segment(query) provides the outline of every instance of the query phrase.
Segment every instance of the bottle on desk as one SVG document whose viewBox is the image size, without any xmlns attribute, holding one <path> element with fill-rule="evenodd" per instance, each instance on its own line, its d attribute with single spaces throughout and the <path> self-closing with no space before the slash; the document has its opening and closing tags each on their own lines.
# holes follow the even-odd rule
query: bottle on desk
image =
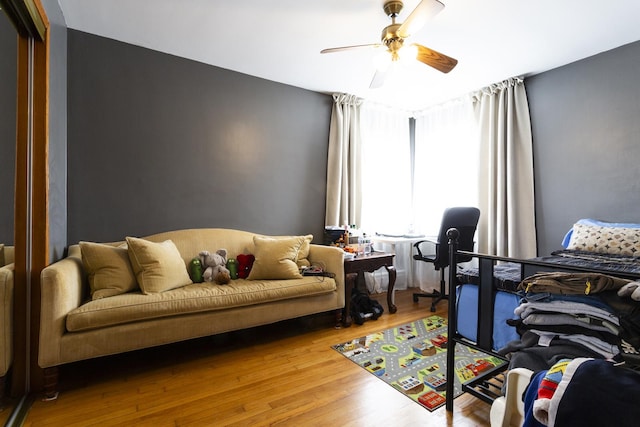
<svg viewBox="0 0 640 427">
<path fill-rule="evenodd" d="M 371 241 L 366 235 L 366 233 L 363 233 L 359 236 L 358 241 L 358 254 L 361 255 L 366 255 L 371 253 Z"/>
<path fill-rule="evenodd" d="M 366 236 L 366 233 L 364 236 L 364 249 L 365 255 L 369 254 L 373 251 L 372 248 L 372 243 L 370 238 Z"/>
</svg>

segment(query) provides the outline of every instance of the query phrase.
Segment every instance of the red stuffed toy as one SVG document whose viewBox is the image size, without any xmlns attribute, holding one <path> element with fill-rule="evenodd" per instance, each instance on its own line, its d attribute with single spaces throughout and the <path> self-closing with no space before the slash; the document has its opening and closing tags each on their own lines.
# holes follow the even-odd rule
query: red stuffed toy
<svg viewBox="0 0 640 427">
<path fill-rule="evenodd" d="M 255 256 L 251 254 L 241 254 L 236 257 L 238 264 L 238 277 L 244 279 L 248 277 L 252 267 L 255 260 Z"/>
</svg>

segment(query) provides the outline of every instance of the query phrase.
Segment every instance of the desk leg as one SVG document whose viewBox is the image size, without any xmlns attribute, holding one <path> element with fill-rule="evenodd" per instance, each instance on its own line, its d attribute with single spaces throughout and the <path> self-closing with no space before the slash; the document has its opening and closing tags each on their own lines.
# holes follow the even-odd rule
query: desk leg
<svg viewBox="0 0 640 427">
<path fill-rule="evenodd" d="M 394 289 L 396 278 L 396 269 L 392 264 L 391 266 L 385 266 L 388 273 L 389 278 L 389 282 L 387 294 L 387 301 L 389 313 L 392 314 L 397 312 L 397 308 L 394 302 Z"/>
<path fill-rule="evenodd" d="M 352 318 L 350 313 L 350 309 L 352 290 L 357 277 L 357 273 L 349 273 L 345 275 L 345 305 L 342 318 L 344 327 L 350 327 L 352 323 Z"/>
</svg>

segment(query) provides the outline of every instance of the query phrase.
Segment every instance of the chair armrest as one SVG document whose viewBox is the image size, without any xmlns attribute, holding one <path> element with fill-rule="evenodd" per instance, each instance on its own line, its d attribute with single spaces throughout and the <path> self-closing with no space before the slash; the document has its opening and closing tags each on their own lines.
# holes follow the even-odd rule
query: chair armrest
<svg viewBox="0 0 640 427">
<path fill-rule="evenodd" d="M 422 260 L 429 257 L 424 255 L 421 249 L 421 245 L 424 244 L 428 243 L 434 246 L 433 252 L 431 256 L 437 252 L 438 243 L 437 242 L 433 240 L 425 239 L 426 240 L 421 240 L 417 242 L 413 245 L 416 249 L 418 253 L 412 257 L 416 260 Z"/>
</svg>

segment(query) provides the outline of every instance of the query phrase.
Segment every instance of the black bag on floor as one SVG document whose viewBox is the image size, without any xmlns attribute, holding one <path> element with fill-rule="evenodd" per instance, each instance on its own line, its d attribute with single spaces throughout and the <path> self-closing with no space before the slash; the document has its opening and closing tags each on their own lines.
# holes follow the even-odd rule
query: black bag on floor
<svg viewBox="0 0 640 427">
<path fill-rule="evenodd" d="M 350 307 L 351 315 L 355 323 L 359 325 L 363 324 L 365 320 L 369 319 L 376 320 L 383 314 L 384 310 L 381 304 L 377 301 L 369 297 L 367 292 L 353 288 L 352 291 Z"/>
</svg>

